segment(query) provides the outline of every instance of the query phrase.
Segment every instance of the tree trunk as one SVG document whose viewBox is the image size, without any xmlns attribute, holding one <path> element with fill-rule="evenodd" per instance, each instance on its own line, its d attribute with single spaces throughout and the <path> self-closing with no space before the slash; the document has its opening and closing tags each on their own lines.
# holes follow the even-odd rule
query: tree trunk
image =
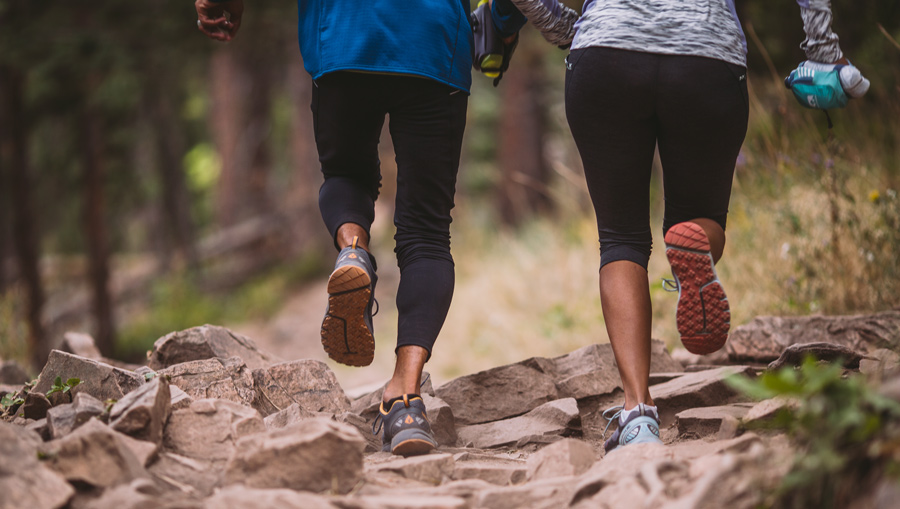
<svg viewBox="0 0 900 509">
<path fill-rule="evenodd" d="M 499 85 L 501 100 L 499 130 L 498 164 L 501 176 L 497 190 L 499 214 L 503 222 L 509 225 L 516 225 L 531 214 L 548 210 L 551 205 L 549 190 L 549 172 L 543 150 L 546 114 L 543 99 L 545 85 L 542 52 L 531 32 L 526 31 L 521 34 L 520 44 L 515 56 L 516 60 Z"/>
<path fill-rule="evenodd" d="M 96 329 L 95 334 L 97 345 L 103 355 L 112 357 L 115 345 L 115 334 L 112 305 L 109 287 L 110 276 L 108 234 L 105 220 L 106 208 L 104 192 L 104 168 L 102 138 L 102 130 L 100 114 L 89 102 L 88 97 L 94 86 L 89 86 L 85 95 L 80 117 L 81 146 L 83 151 L 84 191 L 84 221 L 89 259 L 89 274 L 93 297 L 93 308 Z"/>
<path fill-rule="evenodd" d="M 50 350 L 41 318 L 42 311 L 45 299 L 39 271 L 39 238 L 31 200 L 32 196 L 28 151 L 28 134 L 29 130 L 24 110 L 23 75 L 15 69 L 4 67 L 0 71 L 6 114 L 11 128 L 3 150 L 10 162 L 10 193 L 12 197 L 13 227 L 13 242 L 16 255 L 19 274 L 24 281 L 27 295 L 26 318 L 29 329 L 29 355 L 32 368 L 40 370 L 48 358 Z"/>
<path fill-rule="evenodd" d="M 11 252 L 12 239 L 10 237 L 10 206 L 11 194 L 10 187 L 11 143 L 10 139 L 11 135 L 9 126 L 10 114 L 7 109 L 5 100 L 0 99 L 0 299 L 4 295 L 12 280 L 12 276 L 8 267 L 8 262 Z M 0 97 L 5 97 L 5 83 L 0 83 Z M 0 72 L 7 72 L 4 67 Z"/>
</svg>

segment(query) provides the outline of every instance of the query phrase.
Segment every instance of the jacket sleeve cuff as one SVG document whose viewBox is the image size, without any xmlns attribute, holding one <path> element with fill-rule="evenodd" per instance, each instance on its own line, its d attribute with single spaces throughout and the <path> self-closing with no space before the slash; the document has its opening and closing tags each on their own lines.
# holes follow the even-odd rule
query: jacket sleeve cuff
<svg viewBox="0 0 900 509">
<path fill-rule="evenodd" d="M 527 18 L 508 0 L 494 0 L 492 3 L 491 16 L 496 29 L 503 38 L 509 37 L 516 34 L 527 22 Z"/>
</svg>

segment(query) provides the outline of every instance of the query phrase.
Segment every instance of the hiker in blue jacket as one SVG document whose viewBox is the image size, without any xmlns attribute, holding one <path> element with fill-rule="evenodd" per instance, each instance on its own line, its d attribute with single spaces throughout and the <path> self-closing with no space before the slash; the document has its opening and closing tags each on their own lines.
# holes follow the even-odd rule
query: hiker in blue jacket
<svg viewBox="0 0 900 509">
<path fill-rule="evenodd" d="M 383 450 L 404 455 L 426 453 L 436 446 L 419 392 L 422 371 L 448 312 L 455 283 L 449 231 L 471 79 L 473 37 L 468 0 L 417 0 L 413 2 L 333 0 L 298 0 L 300 48 L 305 67 L 313 79 L 312 106 L 315 137 L 324 179 L 319 196 L 320 212 L 340 254 L 328 282 L 328 308 L 321 329 L 322 344 L 332 360 L 357 367 L 372 363 L 375 348 L 371 320 L 376 280 L 376 260 L 369 250 L 370 228 L 381 181 L 377 146 L 386 114 L 396 155 L 397 179 L 394 220 L 397 258 L 401 276 L 397 295 L 398 329 L 395 372 L 385 389 L 379 417 L 383 427 Z M 195 0 L 199 29 L 212 39 L 228 42 L 240 28 L 243 0 Z M 495 16 L 498 23 L 506 22 L 503 33 L 512 33 L 525 22 L 517 12 L 511 17 Z"/>
<path fill-rule="evenodd" d="M 649 216 L 649 183 L 654 152 L 658 150 L 663 170 L 665 202 L 663 234 L 679 297 L 676 318 L 682 342 L 691 353 L 710 354 L 725 344 L 730 325 L 730 307 L 714 267 L 724 250 L 726 221 L 735 165 L 747 128 L 749 103 L 746 75 L 746 41 L 732 1 L 698 2 L 679 0 L 587 0 L 580 15 L 556 0 L 504 0 L 513 3 L 551 44 L 572 49 L 566 60 L 565 102 L 567 119 L 583 162 L 585 176 L 597 219 L 600 247 L 599 285 L 604 319 L 624 389 L 624 405 L 608 409 L 610 421 L 617 420 L 618 428 L 605 444 L 606 450 L 634 443 L 659 442 L 659 415 L 649 389 L 652 308 L 646 271 L 652 244 Z M 858 97 L 866 92 L 869 82 L 845 59 L 831 25 L 830 0 L 797 0 L 807 38 L 801 45 L 808 58 L 788 81 L 806 88 L 812 72 L 841 74 L 837 93 Z M 794 87 L 798 99 L 807 106 L 821 107 L 822 102 Z"/>
</svg>

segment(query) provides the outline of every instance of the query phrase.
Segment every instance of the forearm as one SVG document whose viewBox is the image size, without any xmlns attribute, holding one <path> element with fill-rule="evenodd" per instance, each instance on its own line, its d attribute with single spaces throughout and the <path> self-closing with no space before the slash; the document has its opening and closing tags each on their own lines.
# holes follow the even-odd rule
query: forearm
<svg viewBox="0 0 900 509">
<path fill-rule="evenodd" d="M 510 0 L 518 9 L 542 34 L 547 41 L 557 46 L 564 47 L 570 45 L 575 35 L 575 23 L 579 17 L 578 13 L 555 0 Z"/>
<path fill-rule="evenodd" d="M 819 62 L 830 63 L 837 62 L 843 58 L 838 36 L 831 30 L 832 20 L 831 4 L 830 0 L 796 0 L 801 7 L 801 14 L 804 24 L 804 30 L 807 37 L 801 44 L 801 48 L 805 52 L 808 59 Z"/>
</svg>

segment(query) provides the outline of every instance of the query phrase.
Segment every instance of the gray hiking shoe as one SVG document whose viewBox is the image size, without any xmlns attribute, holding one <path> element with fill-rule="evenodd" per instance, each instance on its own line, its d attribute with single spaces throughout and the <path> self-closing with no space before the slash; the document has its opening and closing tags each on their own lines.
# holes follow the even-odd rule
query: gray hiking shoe
<svg viewBox="0 0 900 509">
<path fill-rule="evenodd" d="M 605 451 L 609 452 L 619 446 L 629 445 L 639 443 L 657 443 L 662 444 L 660 437 L 658 412 L 657 407 L 641 404 L 629 411 L 625 411 L 623 406 L 612 407 L 603 412 L 603 417 L 609 421 L 604 432 L 604 437 L 613 420 L 617 421 L 618 426 L 612 436 L 604 444 Z"/>
<path fill-rule="evenodd" d="M 437 446 L 433 433 L 427 418 L 425 405 L 420 395 L 416 394 L 406 394 L 387 403 L 382 402 L 379 410 L 379 414 L 373 424 L 373 434 L 378 435 L 379 431 L 383 426 L 382 445 L 382 451 L 404 456 L 426 454 Z"/>
<path fill-rule="evenodd" d="M 340 363 L 353 366 L 367 366 L 373 361 L 375 346 L 372 322 L 375 286 L 377 282 L 375 260 L 367 251 L 357 246 L 358 238 L 354 237 L 352 244 L 340 251 L 333 271 L 328 282 L 328 307 L 321 328 L 321 340 L 324 348 L 329 357 Z"/>
</svg>

